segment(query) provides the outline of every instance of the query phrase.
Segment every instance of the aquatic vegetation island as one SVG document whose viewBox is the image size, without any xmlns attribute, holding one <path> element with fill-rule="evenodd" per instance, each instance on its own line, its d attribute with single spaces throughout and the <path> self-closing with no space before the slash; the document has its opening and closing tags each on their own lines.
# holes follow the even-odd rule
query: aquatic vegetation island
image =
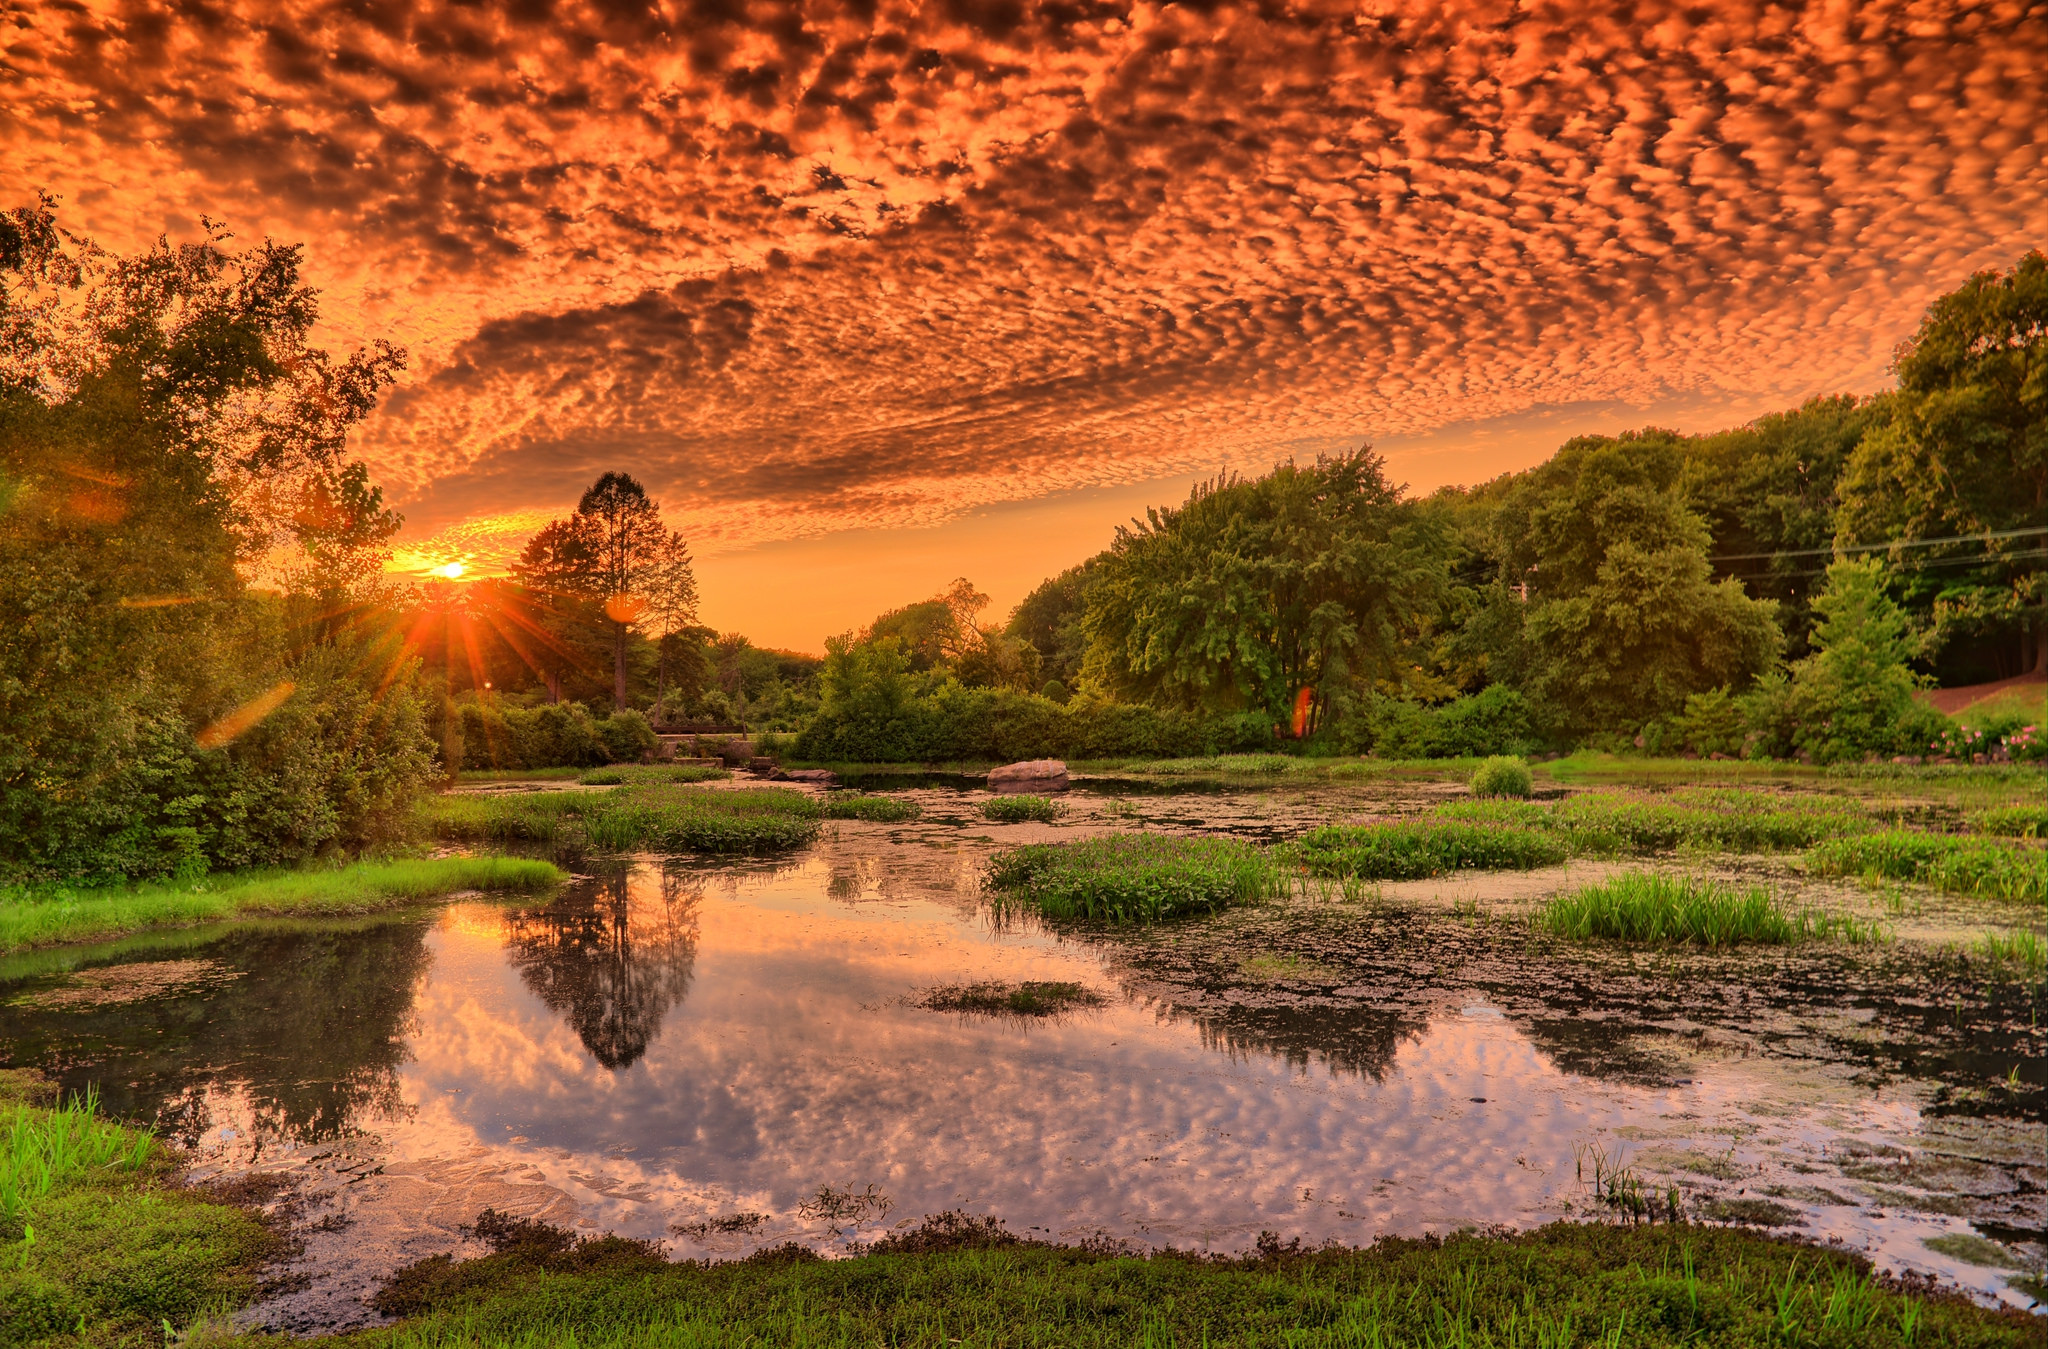
<svg viewBox="0 0 2048 1349">
<path fill-rule="evenodd" d="M 2042 4 L 1668 5 L 853 3 L 75 4 L 10 4 L 0 45 L 0 487 L 0 1349 L 951 1349 L 2039 1349 L 2048 1339 L 2048 189 Z"/>
</svg>

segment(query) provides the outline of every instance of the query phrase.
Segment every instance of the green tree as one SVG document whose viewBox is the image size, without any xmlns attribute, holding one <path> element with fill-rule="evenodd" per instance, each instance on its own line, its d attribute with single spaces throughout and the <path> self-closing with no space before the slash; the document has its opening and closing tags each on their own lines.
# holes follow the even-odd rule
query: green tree
<svg viewBox="0 0 2048 1349">
<path fill-rule="evenodd" d="M 1886 592 L 1884 568 L 1872 560 L 1841 560 L 1828 567 L 1825 586 L 1816 598 L 1815 653 L 1792 665 L 1790 685 L 1794 749 L 1818 761 L 1827 762 L 1869 752 L 1918 749 L 1916 729 L 1924 719 L 1912 695 L 1919 683 L 1909 665 L 1915 649 L 1906 615 Z"/>
<path fill-rule="evenodd" d="M 1363 449 L 1301 468 L 1289 463 L 1254 481 L 1222 479 L 1199 486 L 1180 508 L 1148 511 L 1147 522 L 1120 531 L 1087 592 L 1088 678 L 1118 696 L 1169 707 L 1219 711 L 1254 710 L 1282 716 L 1306 689 L 1318 718 L 1332 697 L 1350 687 L 1402 682 L 1418 668 L 1417 654 L 1447 589 L 1442 532 L 1385 480 L 1382 459 Z"/>
<path fill-rule="evenodd" d="M 1891 422 L 1863 437 L 1845 471 L 1834 541 L 1843 548 L 1888 544 L 1888 571 L 1905 605 L 1928 629 L 1928 656 L 1939 655 L 1961 638 L 1988 647 L 1996 664 L 1973 672 L 1965 661 L 1957 672 L 1965 679 L 2041 668 L 2048 659 L 2048 623 L 2042 619 L 2044 522 L 2048 522 L 2048 257 L 2035 250 L 2005 273 L 1981 272 L 1931 306 L 1915 336 L 1899 350 L 1898 385 Z"/>
<path fill-rule="evenodd" d="M 240 251 L 212 224 L 201 241 L 117 257 L 59 230 L 48 198 L 0 216 L 0 691 L 0 870 L 15 876 L 140 875 L 287 860 L 368 841 L 389 828 L 430 767 L 412 660 L 377 610 L 377 559 L 396 522 L 345 447 L 349 430 L 367 414 L 404 359 L 398 349 L 377 345 L 337 363 L 306 341 L 318 314 L 314 292 L 299 280 L 300 251 L 268 241 Z M 283 596 L 249 592 L 245 572 L 287 589 Z"/>
<path fill-rule="evenodd" d="M 1690 695 L 1724 685 L 1742 687 L 1776 662 L 1782 643 L 1771 602 L 1749 598 L 1736 580 L 1712 581 L 1707 560 L 1708 529 L 1678 491 L 1683 458 L 1676 436 L 1654 432 L 1619 437 L 1575 439 L 1526 481 L 1497 517 L 1508 581 L 1527 586 L 1525 633 L 1529 648 L 1528 688 L 1570 730 L 1624 732 L 1680 711 Z"/>
</svg>

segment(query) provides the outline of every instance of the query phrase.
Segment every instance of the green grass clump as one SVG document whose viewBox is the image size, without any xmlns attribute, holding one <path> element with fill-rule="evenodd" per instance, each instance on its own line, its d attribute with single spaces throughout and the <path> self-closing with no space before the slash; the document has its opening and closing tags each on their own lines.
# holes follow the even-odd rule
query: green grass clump
<svg viewBox="0 0 2048 1349">
<path fill-rule="evenodd" d="M 1470 780 L 1470 789 L 1475 796 L 1527 798 L 1530 794 L 1533 784 L 1531 769 L 1524 760 L 1516 756 L 1497 755 L 1485 759 Z"/>
<path fill-rule="evenodd" d="M 146 929 L 185 926 L 252 915 L 324 915 L 361 913 L 471 890 L 531 892 L 563 881 L 565 874 L 548 862 L 524 858 L 486 857 L 403 860 L 294 871 L 230 873 L 197 879 L 89 889 L 46 887 L 0 891 L 0 954 L 38 947 L 100 940 Z"/>
<path fill-rule="evenodd" d="M 1385 1239 L 1368 1248 L 1307 1248 L 1266 1237 L 1257 1252 L 1237 1259 L 1168 1252 L 1146 1257 L 1016 1238 L 992 1219 L 950 1213 L 888 1236 L 854 1259 L 827 1260 L 787 1247 L 745 1261 L 668 1263 L 650 1243 L 510 1232 L 491 1254 L 456 1263 L 443 1258 L 410 1267 L 380 1296 L 379 1307 L 411 1319 L 359 1334 L 365 1349 L 452 1349 L 575 1344 L 579 1349 L 767 1345 L 941 1349 L 948 1345 L 1104 1349 L 1138 1346 L 1302 1346 L 1306 1349 L 1515 1346 L 1810 1346 L 1833 1349 L 2005 1349 L 2038 1343 L 2038 1321 L 1952 1297 L 1927 1297 L 1876 1276 L 1864 1256 L 1731 1227 L 1559 1224 L 1507 1237 L 1466 1232 L 1424 1240 Z"/>
<path fill-rule="evenodd" d="M 993 857 L 984 880 L 1000 908 L 1021 904 L 1051 918 L 1082 918 L 1118 923 L 1149 923 L 1193 913 L 1212 913 L 1232 905 L 1256 902 L 1284 890 L 1285 875 L 1264 850 L 1236 840 L 1129 833 L 1014 848 Z"/>
<path fill-rule="evenodd" d="M 1807 847 L 1823 839 L 1872 829 L 1875 823 L 1864 809 L 1836 798 L 1802 798 L 1775 793 L 1719 788 L 1681 789 L 1661 798 L 1582 792 L 1552 806 L 1531 802 L 1495 801 L 1450 803 L 1435 810 L 1436 818 L 1543 830 L 1558 836 L 1576 856 L 1609 856 L 1662 852 L 1682 847 L 1697 850 L 1764 852 Z"/>
<path fill-rule="evenodd" d="M 1050 822 L 1063 813 L 1064 805 L 1046 797 L 1027 794 L 997 796 L 983 802 L 981 810 L 984 817 L 992 821 L 1004 823 L 1037 822 Z"/>
<path fill-rule="evenodd" d="M 729 779 L 732 775 L 728 769 L 711 765 L 636 764 L 632 765 L 615 765 L 587 770 L 576 778 L 580 785 L 637 785 L 667 783 L 693 783 Z"/>
<path fill-rule="evenodd" d="M 519 781 L 565 781 L 577 779 L 584 770 L 573 767 L 555 767 L 538 769 L 465 769 L 458 772 L 457 781 L 464 783 L 489 783 Z"/>
<path fill-rule="evenodd" d="M 786 788 L 723 790 L 675 785 L 626 785 L 609 792 L 543 792 L 496 794 L 449 794 L 433 799 L 428 809 L 428 825 L 441 838 L 541 842 L 568 849 L 589 848 L 606 851 L 684 851 L 752 854 L 805 845 L 816 838 L 824 812 L 816 797 Z"/>
<path fill-rule="evenodd" d="M 172 1158 L 148 1135 L 100 1117 L 90 1096 L 53 1107 L 40 1103 L 48 1094 L 23 1073 L 0 1071 L 0 1215 L 0 1344 L 97 1346 L 162 1344 L 166 1325 L 177 1335 L 204 1317 L 229 1312 L 253 1300 L 262 1263 L 277 1252 L 282 1243 L 250 1214 L 171 1183 Z"/>
<path fill-rule="evenodd" d="M 2048 802 L 1985 809 L 1972 814 L 1969 818 L 1970 827 L 1983 834 L 2010 837 L 2040 838 L 2048 836 Z"/>
<path fill-rule="evenodd" d="M 895 823 L 918 819 L 922 808 L 915 802 L 892 796 L 854 792 L 833 792 L 823 798 L 824 817 L 830 819 L 854 819 L 875 822 Z"/>
<path fill-rule="evenodd" d="M 1990 898 L 2040 902 L 2048 898 L 2048 853 L 2039 848 L 1972 837 L 1893 830 L 1833 839 L 1818 845 L 1806 854 L 1805 864 L 1817 874 L 1919 882 L 1950 892 Z"/>
<path fill-rule="evenodd" d="M 2038 933 L 2027 929 L 2014 929 L 2004 933 L 1987 932 L 1980 937 L 1974 953 L 1995 967 L 2014 967 L 2028 974 L 2038 976 L 2048 969 L 2048 945 Z"/>
<path fill-rule="evenodd" d="M 1835 936 L 1850 940 L 1874 940 L 1879 934 L 1875 927 L 1810 911 L 1787 913 L 1764 886 L 1730 886 L 1714 880 L 1646 872 L 1621 875 L 1550 901 L 1535 917 L 1538 928 L 1571 940 L 1608 940 L 1653 944 L 1684 944 L 1715 947 L 1754 943 L 1779 944 Z"/>
<path fill-rule="evenodd" d="M 1419 879 L 1466 869 L 1501 870 L 1530 869 L 1564 862 L 1569 852 L 1563 840 L 1543 831 L 1509 828 L 1490 828 L 1457 820 L 1348 826 L 1324 826 L 1306 833 L 1293 850 L 1312 875 L 1371 880 Z"/>
<path fill-rule="evenodd" d="M 1019 983 L 986 982 L 931 989 L 916 1005 L 930 1010 L 996 1016 L 1051 1017 L 1074 1008 L 1101 1006 L 1106 999 L 1079 983 L 1055 981 L 1026 981 Z"/>
</svg>

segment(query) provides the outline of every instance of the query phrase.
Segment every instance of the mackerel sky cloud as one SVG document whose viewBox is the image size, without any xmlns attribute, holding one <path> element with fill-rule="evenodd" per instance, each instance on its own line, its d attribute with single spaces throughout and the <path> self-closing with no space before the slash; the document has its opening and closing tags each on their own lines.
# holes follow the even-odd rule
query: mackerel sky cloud
<svg viewBox="0 0 2048 1349">
<path fill-rule="evenodd" d="M 12 202 L 52 189 L 68 226 L 123 248 L 223 217 L 242 235 L 304 240 L 334 347 L 383 336 L 411 349 L 411 370 L 360 443 L 420 548 L 489 562 L 606 468 L 634 471 L 710 556 L 752 557 L 773 575 L 776 541 L 851 539 L 876 558 L 892 535 L 1048 500 L 1099 516 L 1086 544 L 968 570 L 1002 598 L 1108 540 L 1104 492 L 1371 439 L 1417 485 L 1474 480 L 1535 461 L 1569 431 L 1657 422 L 1707 430 L 1822 392 L 1875 390 L 1926 300 L 2048 235 L 2048 174 L 2041 157 L 2048 12 L 2032 3 L 1139 5 L 970 0 L 939 4 L 214 2 L 127 5 L 0 0 L 0 185 Z"/>
</svg>

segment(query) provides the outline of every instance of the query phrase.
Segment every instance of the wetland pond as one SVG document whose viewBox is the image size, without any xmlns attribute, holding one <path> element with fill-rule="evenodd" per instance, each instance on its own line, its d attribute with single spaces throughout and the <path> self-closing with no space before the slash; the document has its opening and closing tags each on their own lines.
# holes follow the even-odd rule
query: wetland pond
<svg viewBox="0 0 2048 1349">
<path fill-rule="evenodd" d="M 986 858 L 1003 846 L 1112 828 L 1199 829 L 1278 839 L 1323 821 L 1411 814 L 1462 789 L 1419 783 L 1132 794 L 1110 783 L 1081 783 L 1059 824 L 990 825 L 975 787 L 929 779 L 901 791 L 925 809 L 912 824 L 834 823 L 815 846 L 775 859 L 638 858 L 582 861 L 576 881 L 545 902 L 473 900 L 353 920 L 244 922 L 0 961 L 0 1042 L 13 1065 L 39 1068 L 194 1151 L 197 1178 L 276 1172 L 293 1182 L 301 1253 L 251 1319 L 299 1332 L 374 1321 L 362 1299 L 399 1264 L 481 1249 L 459 1230 L 485 1208 L 668 1242 L 674 1256 L 724 1258 L 794 1239 L 831 1253 L 944 1209 L 996 1215 L 1022 1234 L 1223 1251 L 1247 1250 L 1262 1233 L 1343 1242 L 1610 1213 L 1593 1181 L 1613 1174 L 1697 1218 L 1748 1221 L 1865 1250 L 1885 1269 L 1923 1271 L 2024 1307 L 2009 1279 L 2043 1258 L 2043 1066 L 2037 982 L 1969 979 L 1941 954 L 1942 936 L 2038 920 L 2006 904 L 1894 895 L 1895 942 L 1692 954 L 1569 947 L 1530 936 L 1529 906 L 1604 869 L 1586 866 L 1384 885 L 1360 903 L 1306 897 L 1135 932 L 993 923 L 979 885 Z M 1048 1017 L 931 1009 L 934 990 L 1029 983 L 1076 985 L 1100 998 Z M 1815 904 L 1882 914 L 1871 891 L 1803 880 L 1783 858 L 1663 861 L 1663 865 L 1769 879 Z"/>
</svg>

